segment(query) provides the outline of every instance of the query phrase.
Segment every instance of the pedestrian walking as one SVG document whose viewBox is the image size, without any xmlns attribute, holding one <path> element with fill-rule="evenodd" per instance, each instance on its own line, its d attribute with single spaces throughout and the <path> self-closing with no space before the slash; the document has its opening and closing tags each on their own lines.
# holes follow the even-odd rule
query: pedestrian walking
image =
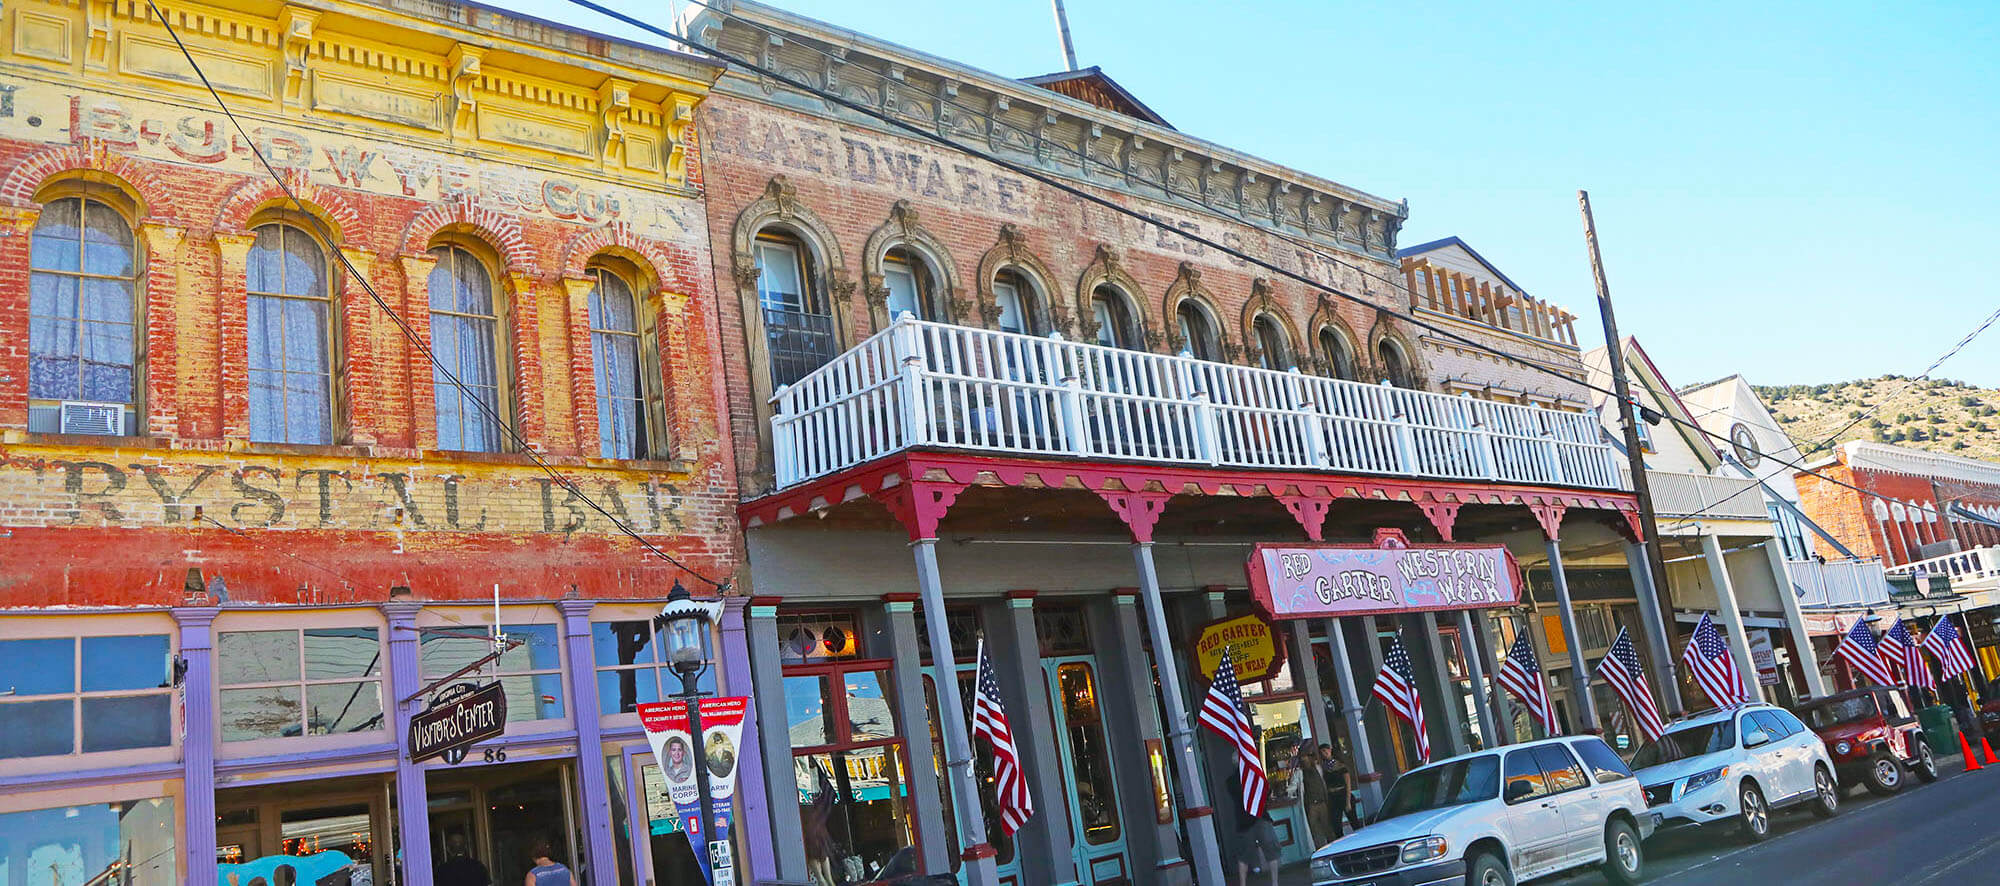
<svg viewBox="0 0 2000 886">
<path fill-rule="evenodd" d="M 533 867 L 525 875 L 524 886 L 579 886 L 576 875 L 564 865 L 552 859 L 552 846 L 545 841 L 537 844 L 530 852 Z"/>
<path fill-rule="evenodd" d="M 1256 882 L 1276 886 L 1280 862 L 1281 845 L 1267 807 L 1254 816 L 1242 811 L 1238 811 L 1239 823 L 1236 851 L 1237 863 L 1237 886 L 1249 886 L 1253 874 L 1257 878 Z"/>
<path fill-rule="evenodd" d="M 1353 805 L 1354 789 L 1354 779 L 1352 771 L 1345 758 L 1344 749 L 1337 749 L 1334 745 L 1322 743 L 1319 747 L 1321 773 L 1329 794 L 1329 816 L 1332 839 L 1338 839 L 1344 834 L 1343 823 L 1358 829 L 1361 825 Z"/>
</svg>

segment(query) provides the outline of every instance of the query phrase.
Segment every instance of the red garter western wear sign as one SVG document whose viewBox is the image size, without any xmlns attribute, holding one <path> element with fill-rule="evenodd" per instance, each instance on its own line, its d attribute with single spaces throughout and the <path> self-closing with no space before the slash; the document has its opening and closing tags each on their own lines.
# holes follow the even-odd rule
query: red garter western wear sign
<svg viewBox="0 0 2000 886">
<path fill-rule="evenodd" d="M 1516 606 L 1522 584 L 1519 566 L 1505 546 L 1464 544 L 1410 545 L 1398 531 L 1381 530 L 1374 545 L 1309 544 L 1305 545 L 1258 544 L 1245 566 L 1252 595 L 1273 619 L 1318 618 Z"/>
</svg>

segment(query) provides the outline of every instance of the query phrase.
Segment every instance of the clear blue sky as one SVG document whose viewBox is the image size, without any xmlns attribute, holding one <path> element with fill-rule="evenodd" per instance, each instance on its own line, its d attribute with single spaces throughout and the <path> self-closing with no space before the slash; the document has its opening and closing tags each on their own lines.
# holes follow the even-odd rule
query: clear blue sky
<svg viewBox="0 0 2000 886">
<path fill-rule="evenodd" d="M 1412 205 L 1403 244 L 1458 234 L 1530 291 L 1579 313 L 1582 334 L 1601 340 L 1574 194 L 1590 190 L 1622 332 L 1638 336 L 1673 382 L 1682 386 L 1740 371 L 1755 384 L 1811 383 L 1882 374 L 1916 374 L 2000 304 L 2000 276 L 1993 261 L 2000 232 L 2000 3 L 1679 3 L 1668 9 L 1626 4 L 1219 2 L 1180 0 L 1067 0 L 1080 65 L 1098 65 L 1181 130 Z M 782 0 L 790 10 L 1012 77 L 1046 73 L 1063 67 L 1047 0 Z M 2000 327 L 1939 369 L 1938 376 L 2000 386 Z M 519 10 L 620 35 L 619 25 L 558 0 L 524 0 Z M 667 17 L 667 3 L 606 0 L 635 15 Z"/>
</svg>

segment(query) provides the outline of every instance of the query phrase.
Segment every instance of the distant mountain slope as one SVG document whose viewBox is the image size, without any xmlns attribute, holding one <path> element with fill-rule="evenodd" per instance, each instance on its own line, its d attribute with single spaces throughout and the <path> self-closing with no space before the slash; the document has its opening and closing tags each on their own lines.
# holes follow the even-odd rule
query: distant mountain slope
<svg viewBox="0 0 2000 886">
<path fill-rule="evenodd" d="M 1782 427 L 1801 448 L 1807 451 L 1860 416 L 1866 418 L 1842 434 L 1837 443 L 1856 439 L 1873 440 L 2000 462 L 2000 389 L 1978 387 L 1951 380 L 1913 380 L 1896 375 L 1877 378 L 1827 384 L 1756 387 L 1757 393 L 1769 404 Z"/>
</svg>

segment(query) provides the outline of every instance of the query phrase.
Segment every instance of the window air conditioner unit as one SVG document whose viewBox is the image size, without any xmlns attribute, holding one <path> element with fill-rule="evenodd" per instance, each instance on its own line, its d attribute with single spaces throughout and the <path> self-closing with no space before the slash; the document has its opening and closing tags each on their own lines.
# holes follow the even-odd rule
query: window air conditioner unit
<svg viewBox="0 0 2000 886">
<path fill-rule="evenodd" d="M 126 404 L 73 401 L 63 401 L 60 405 L 60 432 L 67 434 L 102 435 L 113 436 L 122 435 Z"/>
</svg>

